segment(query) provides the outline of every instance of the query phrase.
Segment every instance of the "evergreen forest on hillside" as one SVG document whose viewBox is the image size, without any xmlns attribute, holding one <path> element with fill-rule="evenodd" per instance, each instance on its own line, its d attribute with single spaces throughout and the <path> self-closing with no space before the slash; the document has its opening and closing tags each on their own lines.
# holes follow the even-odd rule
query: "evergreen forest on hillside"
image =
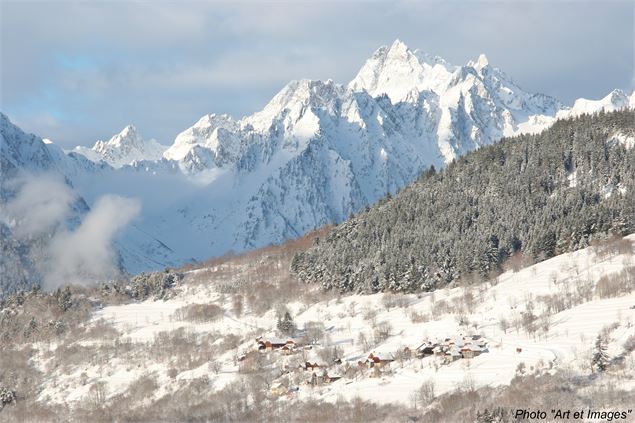
<svg viewBox="0 0 635 423">
<path fill-rule="evenodd" d="M 393 198 L 389 196 L 334 228 L 324 238 L 316 238 L 311 248 L 295 255 L 291 267 L 302 281 L 320 283 L 327 289 L 361 292 L 433 290 L 463 278 L 487 277 L 499 271 L 509 259 L 527 262 L 540 261 L 561 253 L 586 247 L 593 241 L 613 235 L 619 236 L 635 231 L 635 149 L 632 144 L 635 133 L 635 114 L 632 110 L 581 116 L 572 120 L 559 121 L 543 133 L 506 139 L 463 156 L 440 171 L 431 168 Z"/>
</svg>

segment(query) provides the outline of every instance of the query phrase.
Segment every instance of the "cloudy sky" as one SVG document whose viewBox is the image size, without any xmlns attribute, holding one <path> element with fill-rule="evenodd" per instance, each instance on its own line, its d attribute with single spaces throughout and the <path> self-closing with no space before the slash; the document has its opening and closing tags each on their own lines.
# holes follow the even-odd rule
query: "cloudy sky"
<svg viewBox="0 0 635 423">
<path fill-rule="evenodd" d="M 67 147 L 108 138 L 129 123 L 135 124 L 144 136 L 169 145 L 177 134 L 206 113 L 228 113 L 238 117 L 258 111 L 289 79 L 329 79 L 344 83 L 352 79 L 363 63 L 378 47 L 399 38 L 410 46 L 438 55 L 455 64 L 462 64 L 484 52 L 492 65 L 507 71 L 525 90 L 553 95 L 568 104 L 578 97 L 599 98 L 615 88 L 634 89 L 634 1 L 602 1 L 464 2 L 346 1 L 233 2 L 173 1 L 58 1 L 0 0 L 1 60 L 0 110 L 25 129 Z"/>
</svg>

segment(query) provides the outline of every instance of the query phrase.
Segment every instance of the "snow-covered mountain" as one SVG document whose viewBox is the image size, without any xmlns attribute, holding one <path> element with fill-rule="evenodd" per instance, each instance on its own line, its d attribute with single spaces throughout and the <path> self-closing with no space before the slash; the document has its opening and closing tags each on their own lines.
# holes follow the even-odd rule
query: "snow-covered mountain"
<svg viewBox="0 0 635 423">
<path fill-rule="evenodd" d="M 601 110 L 607 112 L 613 111 L 625 108 L 635 108 L 635 92 L 629 96 L 622 90 L 616 89 L 600 100 L 592 100 L 581 98 L 575 101 L 574 105 L 569 109 L 565 109 L 558 112 L 556 117 L 561 119 L 578 116 L 582 114 L 590 114 Z"/>
<path fill-rule="evenodd" d="M 4 144 L 19 145 L 28 137 L 34 160 L 49 161 L 90 206 L 100 195 L 111 193 L 140 198 L 143 204 L 142 218 L 117 241 L 124 265 L 131 272 L 178 264 L 191 259 L 201 259 L 231 251 L 242 251 L 295 237 L 323 224 L 340 221 L 350 214 L 413 181 L 427 166 L 441 167 L 461 155 L 506 136 L 542 130 L 564 115 L 633 106 L 635 98 L 618 91 L 597 102 L 579 100 L 571 110 L 549 96 L 525 92 L 508 75 L 490 65 L 484 55 L 462 66 L 454 66 L 441 59 L 410 49 L 400 41 L 377 50 L 348 85 L 332 82 L 301 80 L 289 82 L 261 111 L 238 120 L 226 115 L 208 114 L 178 136 L 167 150 L 155 141 L 144 141 L 131 126 L 107 142 L 97 142 L 92 149 L 80 147 L 68 152 L 32 136 L 21 135 L 15 140 L 11 123 L 3 124 L 2 161 L 14 162 L 15 153 Z M 27 158 L 14 166 L 29 168 L 33 161 Z"/>
<path fill-rule="evenodd" d="M 107 141 L 97 141 L 92 148 L 88 148 L 81 146 L 76 147 L 73 151 L 81 154 L 91 160 L 96 162 L 102 160 L 114 167 L 119 168 L 126 164 L 141 160 L 159 160 L 162 156 L 167 147 L 160 144 L 155 140 L 144 140 L 133 125 L 128 125 L 120 132 Z"/>
</svg>

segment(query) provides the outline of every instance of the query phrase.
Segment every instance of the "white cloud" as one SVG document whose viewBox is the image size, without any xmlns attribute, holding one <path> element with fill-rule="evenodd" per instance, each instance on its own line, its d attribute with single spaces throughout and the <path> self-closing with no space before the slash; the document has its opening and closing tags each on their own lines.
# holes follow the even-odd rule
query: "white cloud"
<svg viewBox="0 0 635 423">
<path fill-rule="evenodd" d="M 100 198 L 84 219 L 78 228 L 72 231 L 62 231 L 55 236 L 49 246 L 49 257 L 44 268 L 44 288 L 50 290 L 66 284 L 79 284 L 83 285 L 110 279 L 118 273 L 116 252 L 113 248 L 113 242 L 115 235 L 129 223 L 140 211 L 141 206 L 138 200 L 109 195 Z"/>
<path fill-rule="evenodd" d="M 10 224 L 14 229 L 15 236 L 19 239 L 38 237 L 53 230 L 68 216 L 71 205 L 76 198 L 70 187 L 64 183 L 62 177 L 54 174 L 47 174 L 37 177 L 23 175 L 12 181 L 10 185 L 17 191 L 17 196 L 7 204 L 4 211 Z"/>
<path fill-rule="evenodd" d="M 21 239 L 38 239 L 31 252 L 31 257 L 36 267 L 43 276 L 44 288 L 50 290 L 69 284 L 85 285 L 114 278 L 119 272 L 117 254 L 113 246 L 115 237 L 140 211 L 141 205 L 139 200 L 110 195 L 106 195 L 98 199 L 92 208 L 72 230 L 67 227 L 68 220 L 75 217 L 72 211 L 72 205 L 78 198 L 69 186 L 59 176 L 52 174 L 42 175 L 21 175 L 14 186 L 18 194 L 2 208 L 3 219 L 8 223 L 16 236 Z"/>
</svg>

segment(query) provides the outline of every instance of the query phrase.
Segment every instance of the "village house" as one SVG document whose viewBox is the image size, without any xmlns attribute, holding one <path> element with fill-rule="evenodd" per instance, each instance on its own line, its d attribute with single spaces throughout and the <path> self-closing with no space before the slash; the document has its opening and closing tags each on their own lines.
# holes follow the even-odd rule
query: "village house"
<svg viewBox="0 0 635 423">
<path fill-rule="evenodd" d="M 434 355 L 439 356 L 444 356 L 446 351 L 447 351 L 447 347 L 446 347 L 443 345 L 436 345 L 433 349 L 433 351 Z"/>
<path fill-rule="evenodd" d="M 455 347 L 451 347 L 444 355 L 444 361 L 447 365 L 453 362 L 462 358 L 462 355 L 459 349 Z"/>
<path fill-rule="evenodd" d="M 390 353 L 373 352 L 367 357 L 366 363 L 368 367 L 382 367 L 387 365 L 395 360 L 394 354 Z"/>
<path fill-rule="evenodd" d="M 256 339 L 258 346 L 258 351 L 272 351 L 282 349 L 286 347 L 286 351 L 289 352 L 293 348 L 295 348 L 295 340 L 288 338 L 268 338 L 260 337 Z"/>
<path fill-rule="evenodd" d="M 327 383 L 332 383 L 342 378 L 342 377 L 343 376 L 338 373 L 332 372 L 334 373 L 327 373 L 325 377 L 324 378 L 324 382 Z"/>
<path fill-rule="evenodd" d="M 482 350 L 481 346 L 476 345 L 466 344 L 465 346 L 460 349 L 460 351 L 463 357 L 464 358 L 468 359 L 473 358 L 481 354 Z"/>
<path fill-rule="evenodd" d="M 293 343 L 286 343 L 285 345 L 280 348 L 280 350 L 282 353 L 283 354 L 288 355 L 294 352 L 295 348 L 295 344 Z"/>
<path fill-rule="evenodd" d="M 301 363 L 300 368 L 306 371 L 314 371 L 314 370 L 326 367 L 326 365 L 325 364 L 321 364 L 316 361 L 304 361 L 306 362 L 302 364 Z"/>
<path fill-rule="evenodd" d="M 432 344 L 423 344 L 423 346 L 417 349 L 425 350 L 426 354 L 430 352 L 435 355 L 443 357 L 444 363 L 448 364 L 462 358 L 470 359 L 475 357 L 486 351 L 486 344 L 480 335 L 471 335 L 467 336 L 459 335 L 460 336 L 446 338 L 441 342 L 432 346 Z"/>
<path fill-rule="evenodd" d="M 424 343 L 420 345 L 415 349 L 412 352 L 412 356 L 416 358 L 422 358 L 434 355 L 434 349 L 439 345 L 428 342 L 424 342 Z"/>
<path fill-rule="evenodd" d="M 306 383 L 313 386 L 332 383 L 342 378 L 342 376 L 340 372 L 336 370 L 332 370 L 322 369 L 321 371 L 313 372 L 307 380 Z"/>
</svg>

